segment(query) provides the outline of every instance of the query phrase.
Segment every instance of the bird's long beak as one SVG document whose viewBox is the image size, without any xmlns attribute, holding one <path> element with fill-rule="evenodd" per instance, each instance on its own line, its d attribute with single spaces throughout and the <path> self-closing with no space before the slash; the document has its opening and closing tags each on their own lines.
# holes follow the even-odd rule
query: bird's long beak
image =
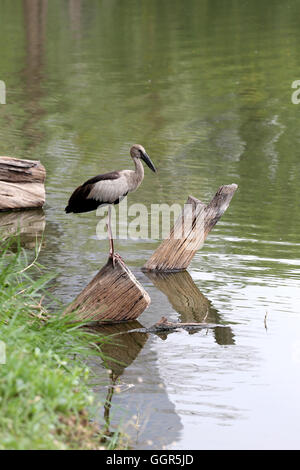
<svg viewBox="0 0 300 470">
<path fill-rule="evenodd" d="M 150 158 L 146 152 L 141 152 L 141 157 L 143 160 L 147 165 L 153 172 L 156 172 L 156 169 Z"/>
</svg>

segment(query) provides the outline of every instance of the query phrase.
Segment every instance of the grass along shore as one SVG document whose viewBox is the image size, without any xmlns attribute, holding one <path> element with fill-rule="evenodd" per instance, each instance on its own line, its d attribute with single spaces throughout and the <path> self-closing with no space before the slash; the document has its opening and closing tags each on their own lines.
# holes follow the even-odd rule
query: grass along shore
<svg viewBox="0 0 300 470">
<path fill-rule="evenodd" d="M 100 354 L 98 337 L 96 347 L 94 334 L 81 328 L 79 324 L 71 325 L 61 313 L 51 314 L 42 306 L 43 298 L 47 293 L 46 286 L 50 279 L 41 272 L 33 279 L 30 273 L 34 269 L 41 269 L 37 262 L 29 265 L 24 251 L 18 245 L 17 252 L 11 252 L 13 240 L 0 244 L 0 340 L 5 344 L 6 356 L 6 364 L 0 364 L 0 449 L 89 449 L 116 448 L 118 439 L 118 433 L 105 440 L 105 432 L 101 433 L 98 427 L 89 420 L 89 410 L 95 406 L 94 397 L 88 386 L 90 372 L 83 359 L 92 354 Z"/>
</svg>

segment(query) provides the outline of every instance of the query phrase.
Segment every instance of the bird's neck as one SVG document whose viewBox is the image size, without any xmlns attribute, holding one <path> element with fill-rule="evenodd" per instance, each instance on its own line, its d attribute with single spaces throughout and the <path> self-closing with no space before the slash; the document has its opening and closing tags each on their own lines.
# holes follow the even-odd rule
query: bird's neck
<svg viewBox="0 0 300 470">
<path fill-rule="evenodd" d="M 137 182 L 139 185 L 142 181 L 144 177 L 144 168 L 142 163 L 140 159 L 138 158 L 134 158 L 135 168 L 135 173 Z"/>
</svg>

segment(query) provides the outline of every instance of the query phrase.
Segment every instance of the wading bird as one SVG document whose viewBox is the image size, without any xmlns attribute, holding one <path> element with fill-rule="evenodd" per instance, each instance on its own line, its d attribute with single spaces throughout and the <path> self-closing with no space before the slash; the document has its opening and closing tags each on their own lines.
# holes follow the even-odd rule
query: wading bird
<svg viewBox="0 0 300 470">
<path fill-rule="evenodd" d="M 128 193 L 136 190 L 140 185 L 144 177 L 144 169 L 141 160 L 143 160 L 152 171 L 156 173 L 156 169 L 142 145 L 136 144 L 130 148 L 130 154 L 135 164 L 135 171 L 129 170 L 114 171 L 104 174 L 99 175 L 88 180 L 76 189 L 71 196 L 65 209 L 66 213 L 82 213 L 95 210 L 101 206 L 109 205 L 108 216 L 108 222 L 107 226 L 110 246 L 109 255 L 112 259 L 114 265 L 115 259 L 114 246 L 111 227 L 111 205 L 119 203 Z"/>
</svg>

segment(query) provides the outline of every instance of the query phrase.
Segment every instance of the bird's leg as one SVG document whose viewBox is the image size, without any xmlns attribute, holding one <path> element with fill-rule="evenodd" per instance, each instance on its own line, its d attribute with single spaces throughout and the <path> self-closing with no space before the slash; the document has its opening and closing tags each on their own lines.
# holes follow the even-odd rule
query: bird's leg
<svg viewBox="0 0 300 470">
<path fill-rule="evenodd" d="M 112 258 L 113 266 L 115 266 L 115 259 L 114 248 L 114 244 L 112 235 L 111 222 L 111 207 L 109 204 L 108 215 L 108 224 L 107 224 L 109 240 L 110 248 L 109 253 L 109 257 Z"/>
</svg>

